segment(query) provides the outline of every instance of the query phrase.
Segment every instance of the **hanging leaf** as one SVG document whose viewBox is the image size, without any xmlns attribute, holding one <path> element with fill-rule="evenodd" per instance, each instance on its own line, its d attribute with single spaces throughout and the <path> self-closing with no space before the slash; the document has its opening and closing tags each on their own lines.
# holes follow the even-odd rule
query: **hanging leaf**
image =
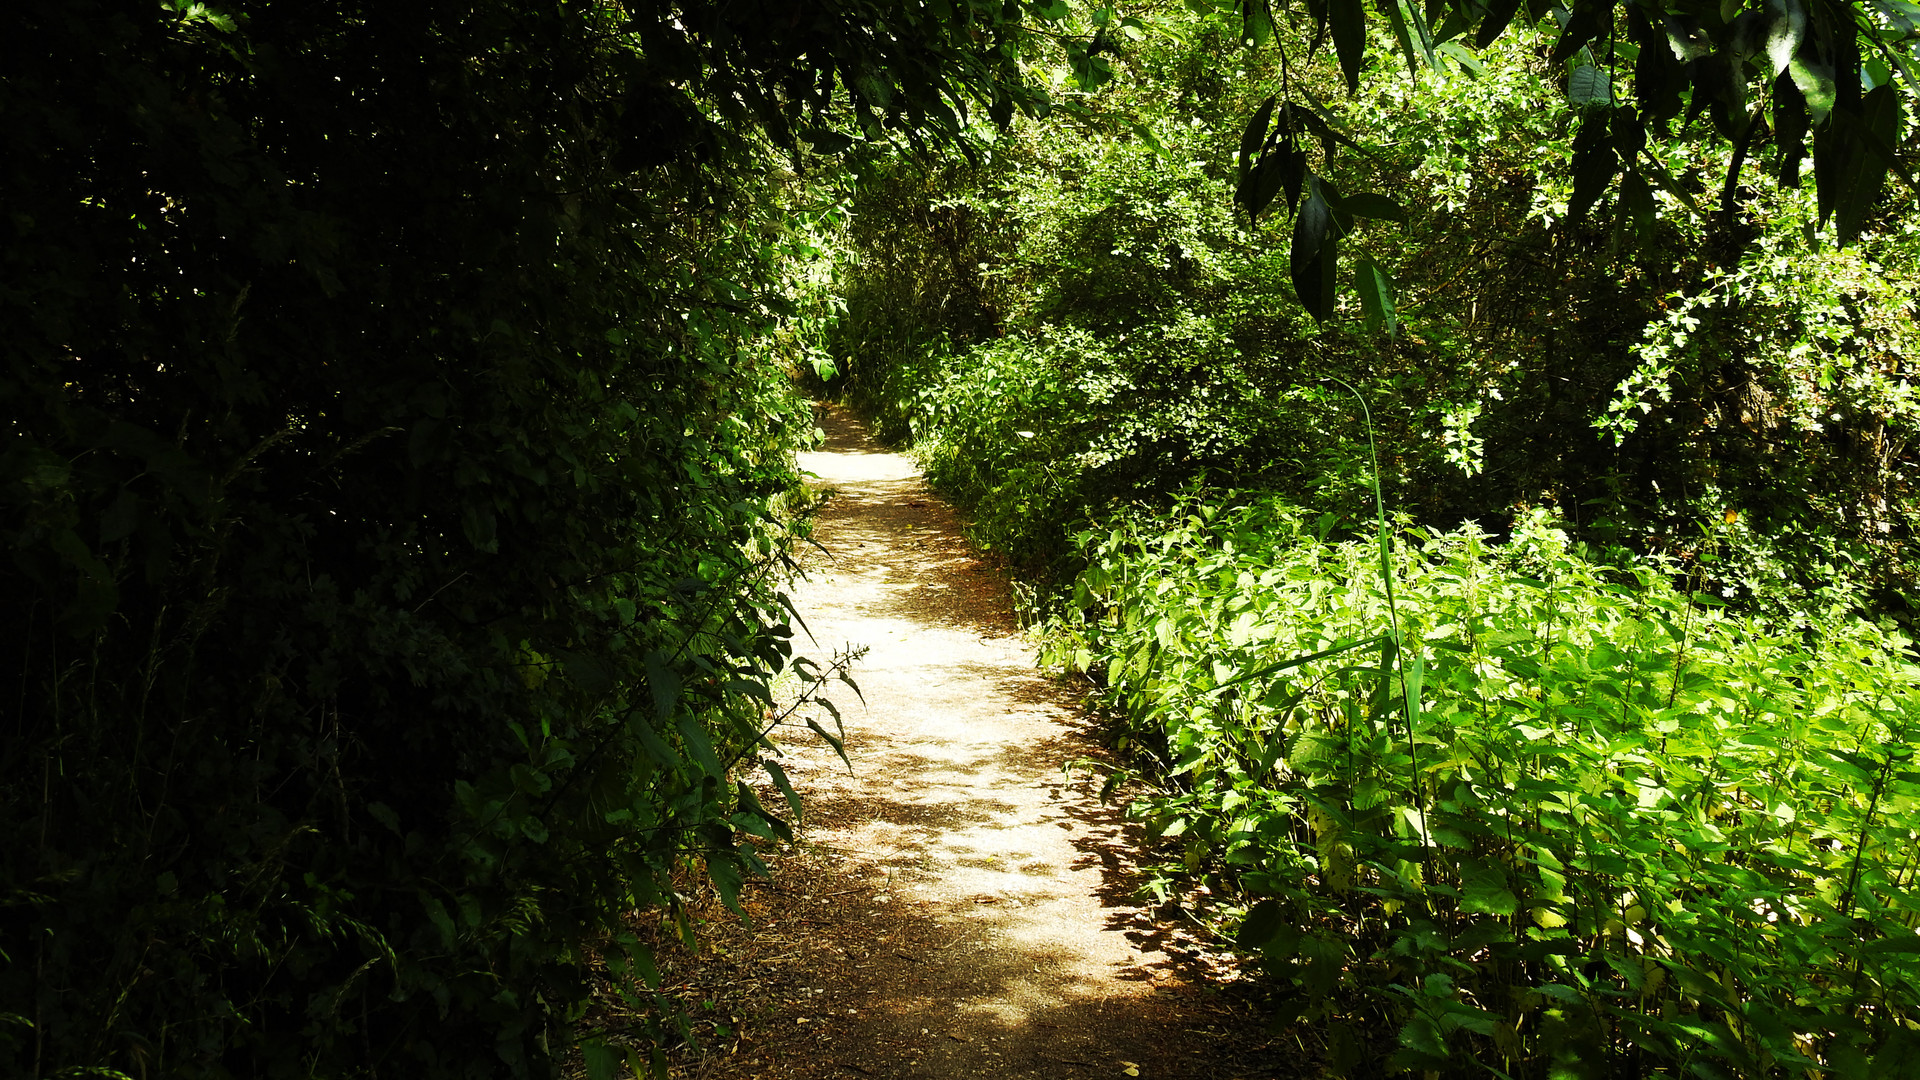
<svg viewBox="0 0 1920 1080">
<path fill-rule="evenodd" d="M 1315 56 L 1327 37 L 1329 17 L 1328 0 L 1305 0 L 1309 19 L 1314 28 L 1314 33 L 1308 48 L 1309 61 Z"/>
<path fill-rule="evenodd" d="M 1355 266 L 1354 286 L 1362 305 L 1366 330 L 1370 335 L 1384 331 L 1391 338 L 1397 330 L 1397 319 L 1390 276 L 1372 258 L 1361 258 Z"/>
<path fill-rule="evenodd" d="M 1823 123 L 1836 103 L 1839 89 L 1835 76 L 1835 67 L 1830 59 L 1822 56 L 1812 40 L 1808 40 L 1788 63 L 1786 72 L 1804 100 L 1810 124 L 1816 126 Z"/>
<path fill-rule="evenodd" d="M 1690 79 L 1695 89 L 1688 115 L 1689 123 L 1705 107 L 1718 131 L 1728 139 L 1737 139 L 1747 122 L 1746 101 L 1746 84 L 1742 59 L 1731 49 L 1723 49 L 1692 61 L 1688 66 Z"/>
<path fill-rule="evenodd" d="M 1605 113 L 1595 112 L 1584 118 L 1574 140 L 1572 163 L 1573 189 L 1569 204 L 1569 217 L 1577 226 L 1604 193 L 1616 170 L 1617 159 L 1609 139 L 1608 117 Z"/>
<path fill-rule="evenodd" d="M 1607 0 L 1603 11 L 1601 0 L 1576 0 L 1551 57 L 1551 63 L 1558 64 L 1570 59 L 1589 42 L 1604 33 L 1606 24 L 1611 18 L 1612 4 Z"/>
<path fill-rule="evenodd" d="M 1522 0 L 1493 0 L 1488 4 L 1486 14 L 1475 37 L 1475 47 L 1484 50 L 1504 31 L 1520 8 Z"/>
<path fill-rule="evenodd" d="M 1243 40 L 1250 42 L 1257 46 L 1265 45 L 1275 36 L 1275 21 L 1269 0 L 1240 0 L 1243 29 Z"/>
<path fill-rule="evenodd" d="M 1663 126 L 1679 114 L 1682 107 L 1680 92 L 1686 84 L 1684 63 L 1673 53 L 1666 30 L 1650 19 L 1638 5 L 1630 3 L 1627 7 L 1629 34 L 1638 47 L 1633 76 L 1634 93 L 1642 115 L 1652 123 Z"/>
<path fill-rule="evenodd" d="M 1391 29 L 1404 57 L 1409 73 L 1417 72 L 1419 59 L 1407 21 L 1406 14 L 1402 9 L 1401 0 L 1381 0 L 1380 7 L 1388 17 Z"/>
<path fill-rule="evenodd" d="M 1470 78 L 1477 78 L 1484 74 L 1485 66 L 1469 49 L 1457 42 L 1449 41 L 1437 46 L 1436 52 L 1449 58 L 1459 65 L 1461 71 Z"/>
<path fill-rule="evenodd" d="M 1799 0 L 1767 0 L 1765 11 L 1767 23 L 1764 47 L 1769 62 L 1768 77 L 1776 77 L 1784 71 L 1805 41 L 1808 21 L 1806 12 Z"/>
<path fill-rule="evenodd" d="M 1612 110 L 1608 126 L 1610 142 L 1623 164 L 1631 164 L 1646 145 L 1647 139 L 1645 128 L 1633 107 L 1621 104 Z"/>
<path fill-rule="evenodd" d="M 1833 113 L 1837 136 L 1852 143 L 1845 157 L 1845 167 L 1838 179 L 1839 187 L 1834 209 L 1838 244 L 1843 247 L 1857 238 L 1883 187 L 1890 167 L 1894 162 L 1891 148 L 1897 141 L 1899 108 L 1891 83 L 1879 85 L 1865 96 L 1857 116 L 1850 109 Z"/>
<path fill-rule="evenodd" d="M 1629 169 L 1622 174 L 1616 222 L 1632 248 L 1643 249 L 1653 242 L 1657 219 L 1657 205 L 1649 183 L 1638 169 Z"/>
<path fill-rule="evenodd" d="M 1350 94 L 1357 92 L 1365 51 L 1365 16 L 1362 0 L 1328 0 L 1329 23 L 1338 59 Z"/>
<path fill-rule="evenodd" d="M 1296 294 L 1302 305 L 1317 321 L 1324 322 L 1330 317 L 1333 307 L 1339 226 L 1325 192 L 1332 189 L 1323 178 L 1313 176 L 1308 179 L 1305 196 L 1296 216 L 1290 255 L 1291 275 Z"/>
<path fill-rule="evenodd" d="M 1243 132 L 1237 157 L 1239 183 L 1245 186 L 1262 148 L 1266 144 L 1268 131 L 1277 99 L 1270 95 L 1256 110 Z"/>
<path fill-rule="evenodd" d="M 1771 115 L 1776 143 L 1780 151 L 1776 172 L 1779 183 L 1787 187 L 1797 187 L 1800 179 L 1800 164 L 1805 156 L 1805 142 L 1810 129 L 1810 118 L 1805 100 L 1791 74 L 1783 72 L 1775 80 Z"/>
</svg>

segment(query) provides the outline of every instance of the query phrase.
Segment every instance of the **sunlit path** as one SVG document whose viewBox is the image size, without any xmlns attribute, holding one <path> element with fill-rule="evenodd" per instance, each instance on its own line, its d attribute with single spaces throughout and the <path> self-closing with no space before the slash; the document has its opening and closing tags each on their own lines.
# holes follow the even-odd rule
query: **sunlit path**
<svg viewBox="0 0 1920 1080">
<path fill-rule="evenodd" d="M 798 952 L 798 962 L 782 965 L 741 961 L 742 973 L 774 967 L 776 1014 L 759 1020 L 725 1058 L 710 1057 L 700 1075 L 719 1077 L 863 1075 L 891 1077 L 1039 1076 L 1247 1077 L 1261 1075 L 1252 1036 L 1229 1034 L 1248 1027 L 1246 1011 L 1206 988 L 1206 965 L 1143 915 L 1130 896 L 1132 852 L 1119 819 L 1062 770 L 1069 761 L 1096 752 L 1087 721 L 1041 672 L 1012 619 L 1005 584 L 964 544 L 951 510 L 927 493 L 906 457 L 880 451 L 842 413 L 822 416 L 831 443 L 800 461 L 830 493 L 817 529 L 822 547 L 794 596 L 821 653 L 851 641 L 871 648 L 856 671 L 864 702 L 843 687 L 833 697 L 847 721 L 852 777 L 829 748 L 810 739 L 790 745 L 787 766 L 809 803 L 806 849 L 770 887 L 752 891 L 755 939 Z"/>
</svg>

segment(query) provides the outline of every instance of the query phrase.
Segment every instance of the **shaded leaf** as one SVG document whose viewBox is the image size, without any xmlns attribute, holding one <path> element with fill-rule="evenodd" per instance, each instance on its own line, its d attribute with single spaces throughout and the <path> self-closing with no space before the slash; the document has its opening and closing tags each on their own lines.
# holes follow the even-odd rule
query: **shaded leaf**
<svg viewBox="0 0 1920 1080">
<path fill-rule="evenodd" d="M 1336 52 L 1350 94 L 1357 92 L 1361 70 L 1365 59 L 1365 16 L 1362 0 L 1328 0 L 1329 23 Z"/>
<path fill-rule="evenodd" d="M 1474 42 L 1477 49 L 1485 49 L 1504 31 L 1520 8 L 1522 0 L 1492 0 L 1475 36 Z"/>
<path fill-rule="evenodd" d="M 1323 322 L 1332 314 L 1334 283 L 1333 277 L 1339 227 L 1325 193 L 1332 188 L 1321 177 L 1309 177 L 1306 194 L 1296 216 L 1290 252 L 1290 270 L 1296 294 L 1302 305 L 1318 321 Z"/>
<path fill-rule="evenodd" d="M 1569 203 L 1569 217 L 1576 226 L 1604 193 L 1617 168 L 1617 158 L 1610 142 L 1608 118 L 1606 113 L 1594 112 L 1584 118 L 1574 140 L 1572 161 L 1573 189 Z"/>
<path fill-rule="evenodd" d="M 1360 193 L 1339 198 L 1335 208 L 1350 215 L 1372 219 L 1383 220 L 1404 224 L 1407 220 L 1406 212 L 1396 201 L 1387 196 L 1375 193 Z"/>
<path fill-rule="evenodd" d="M 1806 140 L 1811 124 L 1806 102 L 1791 74 L 1783 73 L 1775 80 L 1771 114 L 1776 144 L 1781 152 L 1776 167 L 1776 178 L 1785 187 L 1797 187 L 1800 179 L 1800 165 L 1806 154 Z"/>
<path fill-rule="evenodd" d="M 1589 42 L 1604 32 L 1606 22 L 1610 21 L 1612 6 L 1609 0 L 1603 9 L 1601 0 L 1576 0 L 1551 56 L 1551 62 L 1558 64 L 1570 59 Z"/>
<path fill-rule="evenodd" d="M 1284 921 L 1284 915 L 1278 902 L 1270 898 L 1258 901 L 1247 913 L 1236 936 L 1236 944 L 1244 950 L 1258 950 L 1279 933 Z"/>
<path fill-rule="evenodd" d="M 1636 4 L 1628 4 L 1627 9 L 1629 35 L 1638 47 L 1633 73 L 1634 94 L 1642 115 L 1653 124 L 1662 125 L 1679 115 L 1682 105 L 1680 94 L 1686 83 L 1684 63 L 1673 53 L 1664 26 L 1655 22 Z"/>
</svg>

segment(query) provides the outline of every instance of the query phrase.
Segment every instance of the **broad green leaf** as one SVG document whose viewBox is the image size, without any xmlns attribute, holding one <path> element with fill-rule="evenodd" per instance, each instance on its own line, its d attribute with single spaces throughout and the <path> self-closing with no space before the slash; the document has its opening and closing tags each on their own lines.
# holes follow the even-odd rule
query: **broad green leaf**
<svg viewBox="0 0 1920 1080">
<path fill-rule="evenodd" d="M 1392 280 L 1373 259 L 1362 257 L 1355 265 L 1355 289 L 1361 301 L 1367 333 L 1377 333 L 1383 330 L 1391 337 L 1398 327 L 1394 304 Z"/>
<path fill-rule="evenodd" d="M 692 716 L 683 716 L 678 719 L 676 726 L 682 737 L 682 743 L 687 749 L 690 755 L 708 775 L 717 779 L 724 777 L 725 770 L 717 758 L 707 731 L 697 718 Z"/>
<path fill-rule="evenodd" d="M 644 661 L 649 687 L 655 706 L 655 715 L 662 720 L 669 718 L 675 710 L 680 691 L 679 677 L 667 667 L 664 654 L 657 650 L 647 652 Z"/>
<path fill-rule="evenodd" d="M 1574 0 L 1571 13 L 1565 24 L 1551 56 L 1551 62 L 1558 64 L 1570 59 L 1590 41 L 1599 36 L 1604 31 L 1603 16 L 1609 21 L 1613 7 L 1611 0 Z"/>
<path fill-rule="evenodd" d="M 1833 66 L 1813 53 L 1811 49 L 1804 46 L 1789 62 L 1785 71 L 1802 96 L 1811 124 L 1819 126 L 1827 117 L 1838 100 L 1838 87 Z"/>
</svg>

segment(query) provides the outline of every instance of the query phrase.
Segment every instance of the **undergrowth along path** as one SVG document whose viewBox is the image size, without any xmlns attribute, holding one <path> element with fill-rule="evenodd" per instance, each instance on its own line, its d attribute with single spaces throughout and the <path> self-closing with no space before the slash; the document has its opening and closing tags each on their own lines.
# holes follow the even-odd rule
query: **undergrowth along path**
<svg viewBox="0 0 1920 1080">
<path fill-rule="evenodd" d="M 909 459 L 876 446 L 855 419 L 829 405 L 819 414 L 829 444 L 800 458 L 825 495 L 806 579 L 796 586 L 795 603 L 813 637 L 798 631 L 801 647 L 820 654 L 848 643 L 870 648 L 854 672 L 865 701 L 839 686 L 832 697 L 846 721 L 850 773 L 830 747 L 809 735 L 788 741 L 784 762 L 808 807 L 799 849 L 776 860 L 774 880 L 748 890 L 749 927 L 708 926 L 718 944 L 693 970 L 680 965 L 683 998 L 714 1012 L 706 1053 L 687 1074 L 710 1078 L 868 1076 L 895 1078 L 1132 1076 L 1197 1080 L 1275 1076 L 1276 1049 L 1245 1002 L 1220 988 L 1221 960 L 1179 927 L 1159 923 L 1134 899 L 1136 838 L 1114 809 L 1101 805 L 1083 770 L 1069 778 L 1067 762 L 1101 754 L 1089 721 L 1063 686 L 1041 673 L 1015 622 L 1006 584 L 965 542 L 953 511 L 926 490 Z"/>
</svg>

